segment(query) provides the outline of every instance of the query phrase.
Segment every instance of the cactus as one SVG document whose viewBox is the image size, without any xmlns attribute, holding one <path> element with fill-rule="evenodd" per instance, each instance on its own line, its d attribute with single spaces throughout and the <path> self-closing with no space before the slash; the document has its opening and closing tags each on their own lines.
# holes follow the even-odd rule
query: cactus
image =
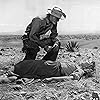
<svg viewBox="0 0 100 100">
<path fill-rule="evenodd" d="M 68 42 L 65 47 L 66 47 L 67 51 L 72 52 L 78 51 L 79 47 L 80 47 L 78 42 L 76 41 L 68 41 Z"/>
</svg>

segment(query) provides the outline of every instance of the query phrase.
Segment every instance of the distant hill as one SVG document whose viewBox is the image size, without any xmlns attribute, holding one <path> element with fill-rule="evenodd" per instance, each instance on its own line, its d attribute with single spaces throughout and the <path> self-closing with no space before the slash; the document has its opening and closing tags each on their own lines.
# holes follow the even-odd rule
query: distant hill
<svg viewBox="0 0 100 100">
<path fill-rule="evenodd" d="M 10 32 L 0 32 L 0 35 L 20 35 L 24 34 L 24 30 L 18 30 L 20 31 Z"/>
<path fill-rule="evenodd" d="M 72 34 L 70 35 L 60 35 L 57 37 L 61 40 L 71 40 L 76 39 L 89 40 L 100 39 L 100 34 Z M 0 34 L 0 40 L 4 40 L 2 39 L 7 40 L 17 39 L 21 39 L 21 38 L 24 33 L 21 32 L 23 31 L 19 31 L 14 33 L 8 32 L 10 33 L 7 32 L 3 34 Z"/>
<path fill-rule="evenodd" d="M 94 35 L 96 34 L 93 35 L 89 34 L 85 35 L 87 34 L 78 34 L 76 35 L 59 35 L 58 37 L 61 42 L 61 45 L 64 46 L 65 46 L 68 41 L 76 41 L 80 43 L 81 47 L 86 47 L 93 48 L 95 46 L 100 47 L 100 35 L 98 34 Z M 0 47 L 10 47 L 8 46 L 13 47 L 22 47 L 22 40 L 21 39 L 22 35 L 16 35 L 12 34 L 14 35 L 8 34 L 6 35 L 0 35 Z"/>
</svg>

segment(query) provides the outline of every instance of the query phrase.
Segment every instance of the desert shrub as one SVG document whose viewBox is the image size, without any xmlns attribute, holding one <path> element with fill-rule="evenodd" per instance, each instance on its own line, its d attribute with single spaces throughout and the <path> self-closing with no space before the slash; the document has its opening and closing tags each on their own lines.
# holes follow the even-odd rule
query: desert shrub
<svg viewBox="0 0 100 100">
<path fill-rule="evenodd" d="M 68 42 L 65 46 L 67 51 L 72 52 L 78 51 L 78 50 L 80 46 L 78 42 L 76 41 L 68 41 Z"/>
</svg>

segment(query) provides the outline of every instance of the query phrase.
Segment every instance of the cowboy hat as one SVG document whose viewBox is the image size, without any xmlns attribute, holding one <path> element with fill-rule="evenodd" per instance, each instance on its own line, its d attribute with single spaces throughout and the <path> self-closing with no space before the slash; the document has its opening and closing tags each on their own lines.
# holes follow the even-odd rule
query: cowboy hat
<svg viewBox="0 0 100 100">
<path fill-rule="evenodd" d="M 65 12 L 64 14 L 61 9 L 59 7 L 55 7 L 52 9 L 48 9 L 48 13 L 60 19 L 61 19 L 63 18 L 61 17 L 66 18 Z"/>
</svg>

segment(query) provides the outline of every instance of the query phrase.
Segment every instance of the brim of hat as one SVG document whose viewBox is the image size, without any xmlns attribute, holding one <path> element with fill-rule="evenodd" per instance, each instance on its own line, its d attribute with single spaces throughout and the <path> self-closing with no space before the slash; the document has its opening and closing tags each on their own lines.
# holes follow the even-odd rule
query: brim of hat
<svg viewBox="0 0 100 100">
<path fill-rule="evenodd" d="M 63 15 L 61 16 L 63 17 L 59 17 L 51 13 L 51 9 L 48 9 L 47 12 L 53 16 L 54 16 L 62 20 L 64 20 L 65 19 Z"/>
</svg>

